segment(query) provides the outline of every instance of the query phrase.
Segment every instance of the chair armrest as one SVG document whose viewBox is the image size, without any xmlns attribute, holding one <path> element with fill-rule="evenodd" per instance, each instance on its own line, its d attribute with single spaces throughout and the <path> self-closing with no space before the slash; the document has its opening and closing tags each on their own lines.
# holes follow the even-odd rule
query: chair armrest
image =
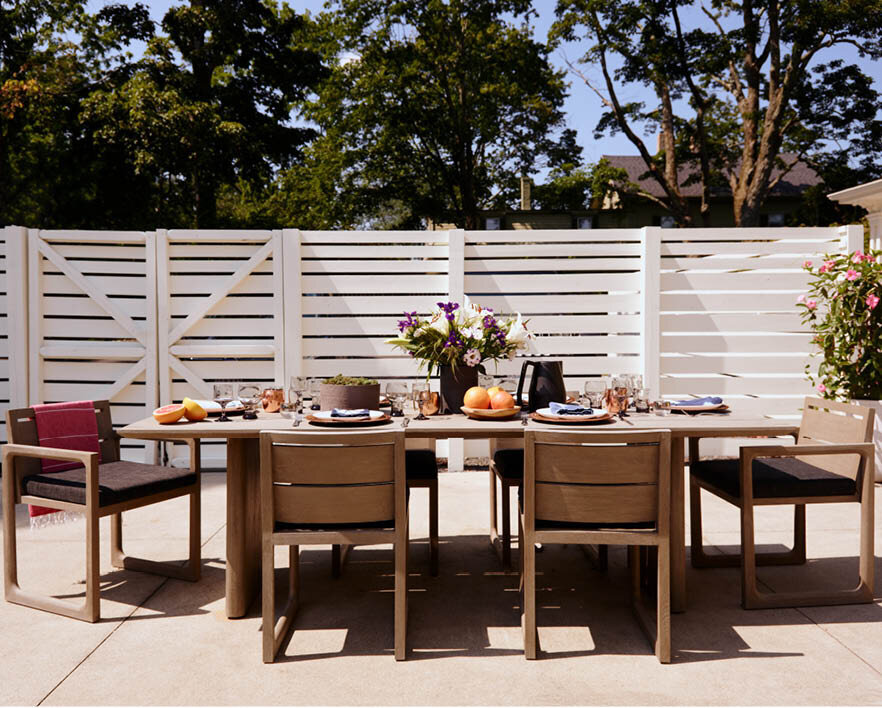
<svg viewBox="0 0 882 708">
<path fill-rule="evenodd" d="M 874 443 L 844 443 L 813 445 L 786 445 L 764 446 L 744 446 L 740 448 L 742 458 L 750 460 L 765 457 L 789 457 L 807 455 L 826 455 L 857 454 L 863 457 L 872 456 L 874 451 Z"/>
<path fill-rule="evenodd" d="M 98 453 L 21 444 L 8 443 L 2 446 L 4 469 L 6 469 L 6 462 L 7 458 L 22 457 L 63 460 L 82 463 L 86 468 L 90 465 L 93 457 L 97 464 Z"/>
</svg>

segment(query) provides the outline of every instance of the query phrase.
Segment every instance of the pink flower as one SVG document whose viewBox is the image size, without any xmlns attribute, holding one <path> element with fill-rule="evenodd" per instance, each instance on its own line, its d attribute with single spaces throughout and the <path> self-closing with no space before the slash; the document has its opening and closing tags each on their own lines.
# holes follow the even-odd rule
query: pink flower
<svg viewBox="0 0 882 708">
<path fill-rule="evenodd" d="M 808 299 L 805 303 L 806 307 L 810 310 L 812 310 L 816 308 L 817 304 L 817 300 L 813 299 Z"/>
<path fill-rule="evenodd" d="M 860 264 L 864 259 L 864 255 L 862 251 L 858 250 L 854 254 L 852 258 L 852 262 L 856 264 Z"/>
<path fill-rule="evenodd" d="M 801 303 L 805 302 L 806 296 L 805 294 L 800 294 L 797 298 L 797 303 Z"/>
<path fill-rule="evenodd" d="M 835 263 L 833 260 L 825 260 L 819 269 L 819 273 L 826 273 L 830 271 L 834 267 Z"/>
<path fill-rule="evenodd" d="M 866 302 L 867 306 L 872 310 L 876 307 L 880 300 L 880 298 L 874 294 L 867 295 Z"/>
<path fill-rule="evenodd" d="M 860 277 L 860 274 L 856 271 L 850 268 L 847 272 L 845 276 L 846 280 L 853 281 Z"/>
<path fill-rule="evenodd" d="M 806 260 L 805 262 L 804 260 L 803 267 L 805 269 L 810 269 L 812 266 L 812 261 L 810 260 Z"/>
<path fill-rule="evenodd" d="M 821 393 L 825 393 L 827 389 L 825 385 L 821 383 L 816 386 L 817 391 Z"/>
</svg>

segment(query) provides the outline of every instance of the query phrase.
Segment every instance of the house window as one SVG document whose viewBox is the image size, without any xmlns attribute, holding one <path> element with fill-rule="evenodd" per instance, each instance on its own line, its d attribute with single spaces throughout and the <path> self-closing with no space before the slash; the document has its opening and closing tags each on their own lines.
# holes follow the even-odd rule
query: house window
<svg viewBox="0 0 882 708">
<path fill-rule="evenodd" d="M 676 228 L 676 221 L 674 217 L 670 215 L 661 216 L 659 225 L 663 228 Z"/>
<path fill-rule="evenodd" d="M 593 229 L 593 216 L 586 216 L 584 217 L 577 217 L 577 229 Z"/>
<path fill-rule="evenodd" d="M 786 215 L 783 213 L 770 213 L 768 216 L 768 227 L 780 227 L 785 225 L 786 219 Z"/>
<path fill-rule="evenodd" d="M 485 230 L 501 230 L 501 217 L 487 217 L 485 223 Z"/>
</svg>

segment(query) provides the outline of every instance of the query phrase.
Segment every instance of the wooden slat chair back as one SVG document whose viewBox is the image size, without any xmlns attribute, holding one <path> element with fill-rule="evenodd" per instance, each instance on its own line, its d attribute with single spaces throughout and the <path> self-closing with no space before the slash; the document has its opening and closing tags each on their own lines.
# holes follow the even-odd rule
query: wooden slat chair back
<svg viewBox="0 0 882 708">
<path fill-rule="evenodd" d="M 99 518 L 111 516 L 111 567 L 153 573 L 195 582 L 200 578 L 201 547 L 200 460 L 198 440 L 190 440 L 190 470 L 176 470 L 147 464 L 120 461 L 120 439 L 113 429 L 109 400 L 94 401 L 100 448 L 100 465 L 97 454 L 71 450 L 40 447 L 34 408 L 10 409 L 6 415 L 9 444 L 3 446 L 4 588 L 7 601 L 91 622 L 100 620 L 99 571 Z M 17 538 L 15 524 L 15 504 L 26 503 L 54 509 L 84 513 L 86 518 L 86 594 L 82 605 L 23 590 L 19 585 L 17 574 Z M 182 565 L 127 556 L 123 549 L 122 512 L 181 496 L 189 496 L 189 538 L 187 563 Z M 25 479 L 42 473 L 42 458 L 77 462 L 83 466 L 82 481 L 59 481 L 59 487 L 83 489 L 83 502 L 66 499 L 22 493 Z M 139 485 L 135 493 L 131 486 L 115 498 L 113 488 L 106 495 L 102 481 L 105 474 L 114 475 L 114 483 L 124 488 L 133 483 Z M 42 477 L 43 488 L 53 486 L 53 474 Z M 126 482 L 125 475 L 131 475 L 131 482 Z"/>
<path fill-rule="evenodd" d="M 669 517 L 670 513 L 670 432 L 665 430 L 650 431 L 580 432 L 541 431 L 528 429 L 525 433 L 524 495 L 521 516 L 521 557 L 524 598 L 522 603 L 526 658 L 535 658 L 537 649 L 535 586 L 535 543 L 610 544 L 628 545 L 632 572 L 632 598 L 636 616 L 650 639 L 660 663 L 670 662 L 670 617 L 669 594 L 670 555 Z M 644 610 L 640 596 L 641 587 L 638 546 L 658 547 L 657 601 L 654 621 Z"/>
<path fill-rule="evenodd" d="M 742 570 L 742 605 L 748 609 L 873 602 L 874 492 L 874 448 L 873 444 L 874 410 L 857 405 L 808 397 L 804 401 L 803 416 L 795 445 L 741 447 L 739 460 L 700 460 L 699 437 L 689 440 L 691 540 L 692 562 L 695 567 L 741 566 Z M 798 565 L 806 562 L 806 504 L 853 502 L 860 504 L 860 541 L 859 580 L 856 587 L 839 591 L 808 590 L 797 592 L 766 593 L 759 590 L 756 571 L 757 565 Z M 741 550 L 739 554 L 708 555 L 702 546 L 701 489 L 708 491 L 741 508 Z M 754 506 L 794 505 L 794 540 L 792 549 L 782 552 L 757 552 L 755 547 Z"/>
<path fill-rule="evenodd" d="M 394 549 L 395 567 L 394 616 L 395 658 L 402 661 L 406 653 L 406 563 L 408 532 L 404 434 L 403 430 L 392 432 L 381 431 L 336 433 L 291 431 L 261 433 L 261 507 L 263 586 L 263 661 L 272 663 L 293 626 L 299 600 L 299 544 L 353 545 L 391 543 Z M 274 550 L 277 545 L 289 545 L 289 586 L 285 607 L 277 623 L 275 616 Z"/>
</svg>

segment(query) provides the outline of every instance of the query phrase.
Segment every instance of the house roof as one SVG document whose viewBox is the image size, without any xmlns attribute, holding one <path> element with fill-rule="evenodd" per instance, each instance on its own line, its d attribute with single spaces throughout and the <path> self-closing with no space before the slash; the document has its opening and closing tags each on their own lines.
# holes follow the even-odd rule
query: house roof
<svg viewBox="0 0 882 708">
<path fill-rule="evenodd" d="M 617 155 L 605 155 L 603 156 L 612 166 L 625 169 L 630 181 L 637 184 L 650 195 L 661 198 L 666 196 L 662 188 L 655 179 L 649 176 L 643 158 L 639 156 Z M 800 196 L 807 188 L 821 183 L 821 179 L 812 167 L 800 159 L 771 191 L 772 196 Z M 699 181 L 683 185 L 692 174 L 698 175 L 698 166 L 695 162 L 679 166 L 678 177 L 684 197 L 701 197 L 701 185 Z M 713 196 L 728 196 L 732 191 L 726 186 L 710 189 Z M 796 155 L 792 153 L 781 153 L 780 158 L 786 162 L 792 161 Z M 774 168 L 772 176 L 773 180 L 782 171 L 778 168 Z"/>
</svg>

